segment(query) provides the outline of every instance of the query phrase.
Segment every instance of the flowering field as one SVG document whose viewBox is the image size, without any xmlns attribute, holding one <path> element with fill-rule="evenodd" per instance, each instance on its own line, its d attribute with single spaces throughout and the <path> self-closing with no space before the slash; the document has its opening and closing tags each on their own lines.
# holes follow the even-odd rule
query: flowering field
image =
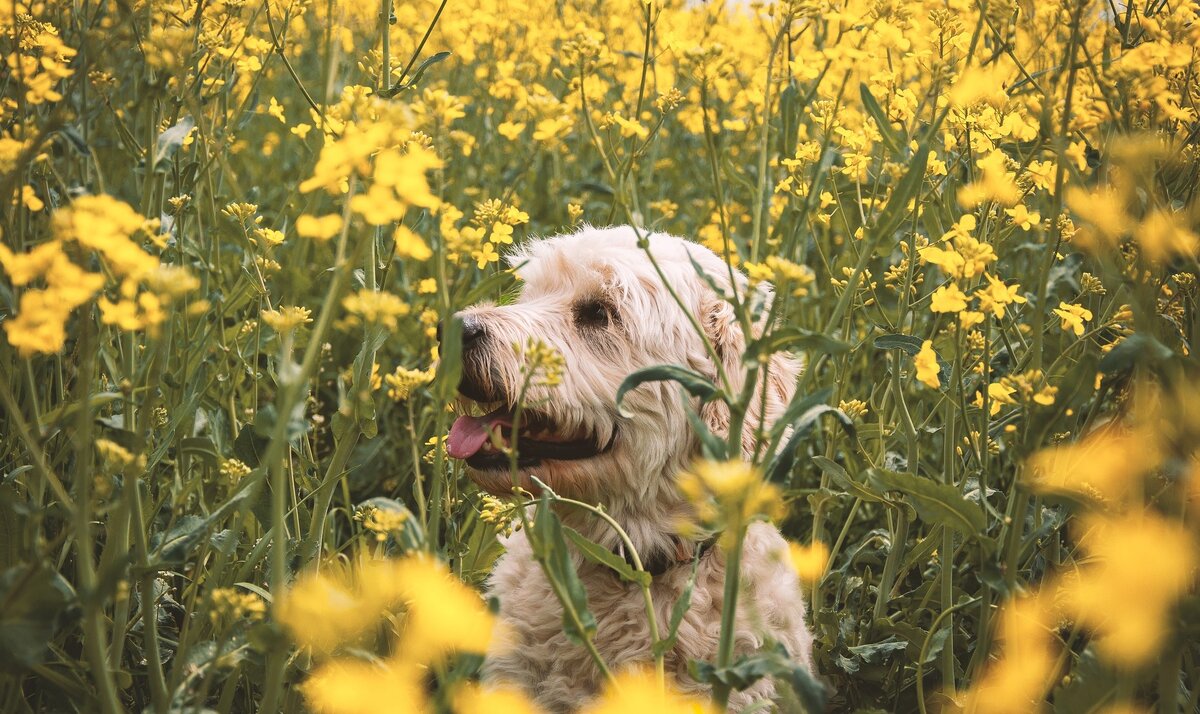
<svg viewBox="0 0 1200 714">
<path fill-rule="evenodd" d="M 520 290 L 502 256 L 529 238 L 591 225 L 629 224 L 695 239 L 776 292 L 767 333 L 747 346 L 746 372 L 781 350 L 804 358 L 792 440 L 766 439 L 753 470 L 710 461 L 683 483 L 698 509 L 735 532 L 761 509 L 794 544 L 793 560 L 810 593 L 818 680 L 782 696 L 784 709 L 876 712 L 1196 712 L 1200 694 L 1200 369 L 1190 347 L 1198 332 L 1200 24 L 1195 3 L 1167 0 L 1128 5 L 1088 0 L 801 0 L 760 4 L 606 1 L 14 0 L 0 5 L 0 711 L 529 711 L 523 695 L 477 685 L 495 616 L 478 593 L 500 548 L 496 535 L 541 527 L 511 498 L 483 496 L 444 449 L 460 368 L 451 315 L 467 305 Z M 660 683 L 661 659 L 642 673 L 617 673 L 594 711 L 695 711 L 702 707 Z M 773 669 L 752 657 L 697 666 L 718 698 Z M 750 395 L 688 379 L 683 385 L 744 413 Z M 530 376 L 552 382 L 562 360 L 533 345 Z M 564 587 L 567 609 L 586 616 L 586 596 Z"/>
</svg>

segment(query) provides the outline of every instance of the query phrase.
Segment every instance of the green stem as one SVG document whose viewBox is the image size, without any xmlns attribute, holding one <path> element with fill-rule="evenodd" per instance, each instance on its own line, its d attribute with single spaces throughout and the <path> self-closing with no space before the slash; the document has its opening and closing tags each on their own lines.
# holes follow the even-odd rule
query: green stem
<svg viewBox="0 0 1200 714">
<path fill-rule="evenodd" d="M 80 351 L 84 355 L 79 374 L 77 399 L 79 403 L 73 437 L 77 469 L 75 480 L 74 540 L 79 591 L 83 607 L 83 648 L 96 687 L 101 710 L 106 714 L 115 714 L 124 711 L 119 702 L 112 664 L 108 660 L 105 645 L 107 638 L 105 623 L 103 595 L 97 591 L 98 584 L 93 555 L 94 543 L 91 536 L 91 496 L 93 452 L 92 428 L 93 416 L 88 393 L 95 372 L 95 321 L 89 309 L 81 318 L 84 328 Z"/>
<path fill-rule="evenodd" d="M 717 668 L 727 668 L 733 660 L 736 611 L 736 607 L 740 585 L 740 563 L 746 530 L 744 526 L 737 529 L 737 536 L 732 548 L 726 555 L 726 568 L 721 619 L 721 627 L 717 655 Z M 713 685 L 713 701 L 718 711 L 726 711 L 730 694 L 730 685 L 719 682 Z"/>
<path fill-rule="evenodd" d="M 628 534 L 620 524 L 601 508 L 579 501 L 552 494 L 553 501 L 571 505 L 585 510 L 602 519 L 616 532 L 633 561 L 634 569 L 638 572 L 646 572 L 639 554 Z M 662 640 L 649 583 L 639 583 L 639 587 L 642 593 L 648 625 L 651 631 L 652 641 L 652 647 L 656 652 L 658 643 Z M 654 658 L 656 675 L 661 683 L 664 679 L 664 661 L 665 653 L 657 653 Z"/>
</svg>

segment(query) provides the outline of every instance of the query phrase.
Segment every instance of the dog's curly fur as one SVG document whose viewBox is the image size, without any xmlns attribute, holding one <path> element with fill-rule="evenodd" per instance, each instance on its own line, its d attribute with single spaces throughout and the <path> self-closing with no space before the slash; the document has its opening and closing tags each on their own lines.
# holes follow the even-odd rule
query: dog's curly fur
<svg viewBox="0 0 1200 714">
<path fill-rule="evenodd" d="M 689 317 L 663 286 L 668 283 L 704 331 L 737 391 L 745 340 L 731 307 L 715 290 L 746 289 L 746 279 L 705 247 L 666 234 L 649 235 L 649 248 L 662 272 L 660 276 L 628 227 L 601 229 L 586 227 L 576 233 L 530 242 L 510 258 L 524 284 L 519 299 L 508 305 L 479 304 L 460 313 L 483 334 L 464 354 L 464 394 L 507 400 L 520 382 L 523 364 L 511 346 L 535 337 L 563 354 L 565 366 L 561 385 L 527 395 L 561 432 L 592 435 L 597 444 L 612 444 L 606 452 L 580 460 L 545 461 L 521 470 L 522 486 L 533 490 L 530 472 L 561 494 L 602 505 L 626 530 L 642 558 L 688 559 L 696 546 L 677 537 L 675 530 L 690 512 L 675 485 L 676 476 L 700 451 L 677 386 L 667 382 L 642 385 L 626 396 L 619 415 L 615 401 L 616 389 L 630 372 L 654 364 L 679 364 L 715 378 L 717 369 Z M 586 650 L 568 640 L 561 628 L 562 609 L 532 554 L 523 532 L 511 536 L 490 580 L 490 593 L 498 597 L 508 640 L 487 660 L 485 679 L 520 686 L 548 711 L 574 711 L 596 694 L 603 681 Z M 811 643 L 800 584 L 785 560 L 786 544 L 776 527 L 756 522 L 746 535 L 736 622 L 735 650 L 753 652 L 768 639 L 782 643 L 799 662 L 811 668 Z M 651 641 L 640 590 L 605 568 L 575 558 L 597 624 L 596 647 L 615 669 L 651 662 Z M 719 636 L 726 559 L 718 546 L 701 555 L 694 594 L 666 663 L 681 690 L 698 692 L 704 689 L 686 673 L 689 659 L 714 660 Z M 754 449 L 753 430 L 778 418 L 793 394 L 800 365 L 788 356 L 775 355 L 769 365 L 766 388 L 757 387 L 742 439 L 746 453 Z M 683 563 L 654 578 L 652 590 L 659 623 L 665 623 L 692 570 Z M 563 521 L 614 551 L 619 539 L 605 524 L 574 509 L 561 510 Z M 481 487 L 498 494 L 511 492 L 511 474 L 504 468 L 482 468 L 470 474 Z M 734 709 L 774 695 L 773 681 L 763 680 L 730 698 Z M 727 434 L 730 419 L 724 405 L 707 404 L 700 413 L 713 433 Z M 603 305 L 605 318 L 580 325 L 579 305 Z"/>
</svg>

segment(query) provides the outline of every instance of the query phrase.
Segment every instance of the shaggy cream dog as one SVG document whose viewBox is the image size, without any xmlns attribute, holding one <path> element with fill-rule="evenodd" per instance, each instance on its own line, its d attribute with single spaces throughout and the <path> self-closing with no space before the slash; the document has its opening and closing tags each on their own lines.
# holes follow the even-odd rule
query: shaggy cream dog
<svg viewBox="0 0 1200 714">
<path fill-rule="evenodd" d="M 731 307 L 708 284 L 730 290 L 730 271 L 718 256 L 697 244 L 659 233 L 649 236 L 649 247 L 664 275 L 660 277 L 628 227 L 579 231 L 530 243 L 510 259 L 524 282 L 519 299 L 505 306 L 485 304 L 463 310 L 464 375 L 460 390 L 466 397 L 497 408 L 484 416 L 459 416 L 446 443 L 451 456 L 465 459 L 475 482 L 497 495 L 512 492 L 506 457 L 491 444 L 491 433 L 508 439 L 512 404 L 524 368 L 513 347 L 535 338 L 561 352 L 566 362 L 561 384 L 526 395 L 530 404 L 518 440 L 521 485 L 534 492 L 531 473 L 562 495 L 602 505 L 624 528 L 654 576 L 652 590 L 657 618 L 664 633 L 674 604 L 688 580 L 696 544 L 673 532 L 689 511 L 674 479 L 700 452 L 676 384 L 646 383 L 626 396 L 619 415 L 614 396 L 623 379 L 638 368 L 659 364 L 678 364 L 715 377 L 716 367 L 689 320 L 664 287 L 665 280 L 704 328 L 731 381 L 741 374 L 744 339 Z M 485 679 L 520 686 L 548 711 L 571 712 L 595 696 L 603 680 L 586 649 L 568 640 L 562 629 L 562 609 L 520 530 L 508 540 L 489 582 L 513 641 L 487 659 Z M 786 544 L 776 527 L 757 522 L 746 536 L 734 642 L 738 653 L 753 652 L 769 639 L 782 643 L 798 661 L 811 669 L 811 643 L 800 585 L 785 560 Z M 651 640 L 640 589 L 607 569 L 576 557 L 576 565 L 598 624 L 595 647 L 613 670 L 652 661 Z M 689 659 L 716 660 L 726 561 L 718 546 L 702 551 L 692 602 L 665 663 L 681 689 L 698 693 L 705 688 L 688 676 Z M 796 362 L 777 355 L 770 366 L 765 400 L 752 406 L 742 449 L 754 449 L 750 428 L 776 420 L 792 396 L 798 370 Z M 564 522 L 615 552 L 621 552 L 617 535 L 597 517 L 566 507 L 559 512 Z M 774 695 L 773 682 L 766 678 L 730 699 L 734 710 Z M 728 433 L 728 411 L 722 404 L 702 407 L 701 416 L 715 433 Z"/>
</svg>

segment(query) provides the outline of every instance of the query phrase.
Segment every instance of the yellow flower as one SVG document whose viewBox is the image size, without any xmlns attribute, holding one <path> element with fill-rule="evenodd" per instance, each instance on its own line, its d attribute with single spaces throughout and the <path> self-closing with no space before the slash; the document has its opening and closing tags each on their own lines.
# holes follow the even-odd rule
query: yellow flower
<svg viewBox="0 0 1200 714">
<path fill-rule="evenodd" d="M 349 204 L 350 209 L 361 216 L 369 225 L 380 226 L 387 225 L 400 220 L 404 217 L 407 207 L 390 188 L 380 183 L 375 183 L 364 193 L 359 193 L 351 198 Z"/>
<path fill-rule="evenodd" d="M 435 294 L 438 290 L 438 285 L 436 279 L 432 278 L 426 278 L 419 281 L 417 287 L 417 292 L 420 294 Z"/>
<path fill-rule="evenodd" d="M 1091 515 L 1082 521 L 1080 544 L 1089 556 L 1076 583 L 1065 585 L 1064 606 L 1085 626 L 1099 634 L 1098 648 L 1101 656 L 1119 668 L 1136 668 L 1151 660 L 1158 652 L 1174 625 L 1170 612 L 1176 600 L 1187 591 L 1194 581 L 1197 562 L 1196 546 L 1190 534 L 1177 524 L 1147 513 L 1138 512 L 1119 517 Z"/>
<path fill-rule="evenodd" d="M 310 708 L 321 714 L 359 714 L 376 711 L 421 712 L 426 710 L 426 697 L 422 683 L 423 671 L 414 664 L 398 658 L 378 663 L 357 660 L 341 659 L 317 667 L 300 688 Z M 316 617 L 331 617 L 331 614 L 312 613 Z"/>
<path fill-rule="evenodd" d="M 443 563 L 426 556 L 416 555 L 397 562 L 389 576 L 400 592 L 407 611 L 398 651 L 403 652 L 405 657 L 424 662 L 435 662 L 452 653 L 467 653 L 484 654 L 492 640 L 495 619 L 478 593 L 453 576 Z"/>
<path fill-rule="evenodd" d="M 284 112 L 283 106 L 273 97 L 271 97 L 267 111 L 269 115 L 278 119 L 281 123 L 286 124 L 287 122 Z"/>
<path fill-rule="evenodd" d="M 276 229 L 264 228 L 258 228 L 253 231 L 253 235 L 264 248 L 271 248 L 280 245 L 284 242 L 284 236 L 282 232 Z"/>
<path fill-rule="evenodd" d="M 495 128 L 499 134 L 510 141 L 514 141 L 520 137 L 526 126 L 524 122 L 518 122 L 504 121 Z"/>
<path fill-rule="evenodd" d="M 454 714 L 486 714 L 490 713 L 517 714 L 538 714 L 541 710 L 520 691 L 513 689 L 482 685 L 470 682 L 457 685 L 451 696 L 451 707 Z"/>
<path fill-rule="evenodd" d="M 1002 280 L 986 273 L 987 286 L 975 293 L 979 301 L 979 309 L 984 312 L 990 312 L 997 318 L 1003 318 L 1006 312 L 1006 306 L 1010 304 L 1022 304 L 1027 302 L 1026 298 L 1018 294 L 1020 285 L 1006 286 Z"/>
<path fill-rule="evenodd" d="M 686 696 L 671 689 L 669 685 L 660 685 L 653 673 L 630 670 L 617 675 L 614 681 L 608 683 L 598 699 L 583 709 L 581 714 L 703 714 L 713 712 L 708 702 Z"/>
<path fill-rule="evenodd" d="M 275 618 L 289 630 L 297 644 L 322 652 L 330 651 L 343 643 L 357 638 L 370 629 L 377 626 L 382 610 L 393 601 L 381 602 L 368 601 L 357 593 L 350 572 L 327 565 L 320 574 L 315 572 L 299 577 L 283 596 L 276 600 Z"/>
<path fill-rule="evenodd" d="M 297 306 L 287 306 L 276 309 L 263 310 L 261 314 L 262 320 L 277 332 L 282 333 L 290 332 L 304 324 L 311 323 L 311 312 L 308 308 Z"/>
<path fill-rule="evenodd" d="M 14 286 L 23 286 L 37 278 L 51 271 L 51 267 L 57 264 L 60 259 L 64 259 L 61 242 L 53 241 L 38 245 L 26 253 L 15 253 L 5 244 L 0 241 L 0 265 L 8 274 L 10 280 Z"/>
<path fill-rule="evenodd" d="M 1041 219 L 1039 212 L 1030 212 L 1024 204 L 1018 204 L 1012 208 L 1005 209 L 1006 214 L 1011 218 L 1013 224 L 1025 231 L 1030 231 L 1031 227 L 1039 223 Z"/>
<path fill-rule="evenodd" d="M 426 370 L 409 370 L 398 366 L 394 372 L 385 376 L 384 380 L 388 386 L 388 395 L 392 400 L 401 401 L 407 399 L 415 388 L 430 383 L 433 379 L 435 372 L 433 367 Z"/>
<path fill-rule="evenodd" d="M 1079 187 L 1070 187 L 1066 193 L 1066 202 L 1074 214 L 1091 229 L 1096 236 L 1096 240 L 1089 240 L 1084 236 L 1077 234 L 1081 244 L 1094 250 L 1114 246 L 1130 229 L 1130 221 L 1124 210 L 1123 202 L 1115 192 L 1105 189 L 1101 189 L 1093 193 Z"/>
<path fill-rule="evenodd" d="M 499 255 L 491 242 L 483 244 L 479 250 L 472 250 L 471 255 L 472 259 L 476 261 L 477 268 L 481 270 L 485 268 L 487 264 L 499 261 Z"/>
<path fill-rule="evenodd" d="M 937 361 L 937 356 L 933 349 L 931 340 L 925 340 L 914 361 L 917 379 L 928 386 L 935 389 L 941 387 L 939 378 L 940 366 Z"/>
<path fill-rule="evenodd" d="M 1077 304 L 1070 304 L 1060 301 L 1059 307 L 1053 310 L 1053 313 L 1061 318 L 1061 326 L 1064 331 L 1073 331 L 1076 336 L 1082 336 L 1085 330 L 1084 323 L 1092 319 L 1093 315 L 1091 311 Z"/>
<path fill-rule="evenodd" d="M 1157 210 L 1152 212 L 1139 224 L 1134 233 L 1140 247 L 1148 260 L 1158 262 L 1177 255 L 1187 257 L 1195 256 L 1200 243 L 1200 238 L 1197 234 L 1181 224 L 1179 215 L 1173 212 Z"/>
<path fill-rule="evenodd" d="M 388 150 L 380 153 L 376 160 L 373 175 L 376 184 L 392 187 L 397 198 L 406 204 L 426 208 L 435 208 L 439 203 L 437 197 L 431 193 L 426 177 L 427 171 L 440 167 L 442 162 L 433 151 L 414 144 L 409 144 L 408 150 L 402 154 L 396 150 Z"/>
<path fill-rule="evenodd" d="M 1004 644 L 1004 655 L 988 668 L 965 695 L 965 710 L 982 714 L 1010 714 L 1038 711 L 1037 702 L 1041 701 L 1055 680 L 1055 668 L 1057 653 L 1052 632 L 1055 620 L 1045 597 L 1040 595 L 1029 595 L 1005 602 L 1001 610 L 997 639 Z"/>
<path fill-rule="evenodd" d="M 782 516 L 782 505 L 777 488 L 772 484 L 764 482 L 760 470 L 752 464 L 740 460 L 722 461 L 700 460 L 678 477 L 678 488 L 695 508 L 702 526 L 710 527 L 727 525 L 736 530 L 758 515 L 777 518 Z"/>
<path fill-rule="evenodd" d="M 569 132 L 573 126 L 573 119 L 565 114 L 542 120 L 537 123 L 532 137 L 535 141 L 553 146 L 557 144 L 559 138 Z"/>
<path fill-rule="evenodd" d="M 229 623 L 236 620 L 247 619 L 260 619 L 266 612 L 266 606 L 262 598 L 253 593 L 228 587 L 214 589 L 210 595 L 212 605 L 208 615 L 214 624 Z"/>
<path fill-rule="evenodd" d="M 1065 152 L 1066 158 L 1070 160 L 1081 173 L 1087 171 L 1088 166 L 1085 141 L 1076 141 L 1070 143 Z"/>
<path fill-rule="evenodd" d="M 822 541 L 814 541 L 811 546 L 804 546 L 794 543 L 788 543 L 789 561 L 801 580 L 807 583 L 814 583 L 822 577 L 826 571 L 829 557 L 829 548 Z"/>
<path fill-rule="evenodd" d="M 997 107 L 1003 107 L 1008 101 L 1006 86 L 1007 73 L 1002 69 L 1000 63 L 994 63 L 984 67 L 971 67 L 964 71 L 948 92 L 947 96 L 953 106 L 960 107 L 968 106 L 983 101 Z"/>
<path fill-rule="evenodd" d="M 331 239 L 340 233 L 343 227 L 343 217 L 339 214 L 330 214 L 319 217 L 305 214 L 296 219 L 296 231 L 300 236 L 323 242 Z"/>
<path fill-rule="evenodd" d="M 1009 158 L 1003 151 L 996 149 L 977 162 L 980 172 L 977 180 L 960 188 L 958 194 L 959 203 L 966 208 L 971 209 L 990 199 L 1008 208 L 1015 205 L 1022 199 L 1022 193 L 1016 182 L 1015 173 L 1008 169 Z"/>
<path fill-rule="evenodd" d="M 967 297 L 953 282 L 935 290 L 931 298 L 930 311 L 937 313 L 957 313 L 967 308 Z"/>
<path fill-rule="evenodd" d="M 1157 440 L 1152 433 L 1123 431 L 1116 427 L 1107 427 L 1096 431 L 1077 443 L 1054 446 L 1037 452 L 1029 459 L 1026 471 L 1032 489 L 1042 493 L 1062 493 L 1115 503 L 1123 500 L 1140 484 L 1142 476 L 1157 467 L 1161 460 Z"/>
<path fill-rule="evenodd" d="M 918 255 L 926 262 L 940 267 L 948 276 L 961 278 L 965 264 L 963 256 L 953 249 L 946 249 L 935 246 L 931 246 L 919 250 Z"/>
<path fill-rule="evenodd" d="M 393 331 L 399 327 L 397 318 L 407 315 L 411 312 L 411 307 L 399 297 L 391 293 L 365 288 L 357 292 L 350 294 L 343 299 L 343 307 L 354 316 L 367 323 L 382 325 Z"/>
<path fill-rule="evenodd" d="M 55 211 L 52 221 L 56 237 L 66 241 L 73 241 L 100 254 L 111 269 L 120 277 L 138 277 L 155 268 L 159 262 L 157 258 L 147 253 L 130 237 L 142 229 L 146 219 L 125 203 L 106 195 L 78 197 L 69 207 Z"/>
<path fill-rule="evenodd" d="M 375 540 L 381 542 L 386 541 L 390 533 L 402 530 L 409 517 L 408 511 L 394 508 L 381 508 L 373 506 L 367 506 L 357 510 L 354 516 L 355 520 L 361 522 L 364 528 L 375 534 Z"/>
<path fill-rule="evenodd" d="M 432 257 L 433 253 L 422 238 L 405 226 L 399 224 L 393 234 L 396 256 L 403 258 L 408 258 L 419 261 L 425 261 Z"/>
</svg>

